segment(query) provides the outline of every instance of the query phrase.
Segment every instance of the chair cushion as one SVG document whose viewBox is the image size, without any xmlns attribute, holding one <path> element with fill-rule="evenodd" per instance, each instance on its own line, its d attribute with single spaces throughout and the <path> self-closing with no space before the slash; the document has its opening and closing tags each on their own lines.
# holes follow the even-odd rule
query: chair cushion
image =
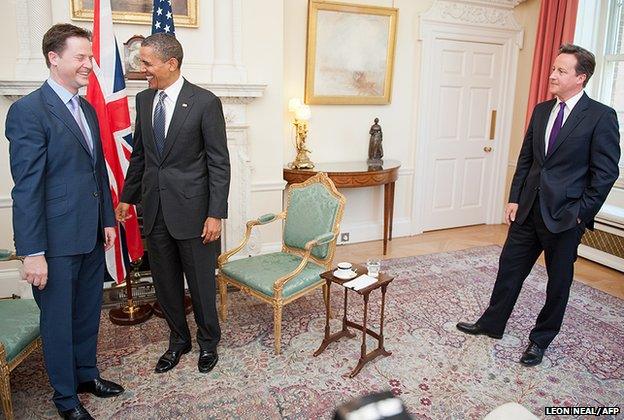
<svg viewBox="0 0 624 420">
<path fill-rule="evenodd" d="M 225 264 L 221 270 L 225 275 L 245 285 L 270 297 L 274 296 L 273 285 L 277 279 L 295 270 L 302 260 L 299 256 L 281 252 L 276 252 L 232 261 Z M 288 281 L 284 286 L 282 293 L 282 297 L 288 297 L 308 287 L 321 281 L 319 276 L 326 268 L 309 261 L 305 268 L 294 278 Z"/>
<path fill-rule="evenodd" d="M 332 232 L 334 223 L 337 216 L 340 204 L 340 200 L 336 197 L 321 183 L 315 183 L 302 188 L 296 188 L 290 193 L 284 230 L 284 243 L 292 247 L 303 249 L 306 243 L 322 234 Z M 313 247 L 312 253 L 316 258 L 324 259 L 328 256 L 329 244 Z"/>
<path fill-rule="evenodd" d="M 27 346 L 39 336 L 39 309 L 35 301 L 31 299 L 9 299 L 5 300 L 0 300 L 0 340 L 4 345 L 7 355 L 7 362 L 11 361 Z"/>
</svg>

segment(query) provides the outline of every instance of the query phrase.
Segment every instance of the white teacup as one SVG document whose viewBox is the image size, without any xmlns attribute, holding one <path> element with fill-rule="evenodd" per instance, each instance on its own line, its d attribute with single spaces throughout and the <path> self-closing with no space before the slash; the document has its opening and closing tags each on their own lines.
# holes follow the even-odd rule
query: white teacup
<svg viewBox="0 0 624 420">
<path fill-rule="evenodd" d="M 352 265 L 351 263 L 347 262 L 341 262 L 337 264 L 337 273 L 340 275 L 349 276 L 347 275 L 353 274 Z"/>
</svg>

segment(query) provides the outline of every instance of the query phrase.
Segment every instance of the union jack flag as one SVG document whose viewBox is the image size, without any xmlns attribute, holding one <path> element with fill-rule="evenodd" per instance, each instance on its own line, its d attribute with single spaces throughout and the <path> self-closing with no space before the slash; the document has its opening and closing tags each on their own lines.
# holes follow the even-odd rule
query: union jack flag
<svg viewBox="0 0 624 420">
<path fill-rule="evenodd" d="M 86 98 L 95 109 L 98 117 L 103 150 L 110 182 L 111 193 L 114 207 L 118 205 L 132 151 L 132 137 L 130 116 L 121 61 L 116 39 L 114 35 L 110 0 L 94 0 L 94 22 L 92 46 L 93 50 L 93 71 L 90 75 Z M 117 225 L 117 238 L 114 245 L 106 254 L 106 261 L 108 273 L 118 284 L 123 282 L 126 276 L 128 262 L 137 260 L 143 256 L 143 247 L 135 208 L 131 205 L 130 218 L 122 225 Z"/>
</svg>

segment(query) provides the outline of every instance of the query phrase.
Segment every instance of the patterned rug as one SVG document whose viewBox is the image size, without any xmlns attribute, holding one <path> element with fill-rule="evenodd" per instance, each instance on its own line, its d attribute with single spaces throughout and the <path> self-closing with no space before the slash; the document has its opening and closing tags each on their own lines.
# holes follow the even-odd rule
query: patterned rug
<svg viewBox="0 0 624 420">
<path fill-rule="evenodd" d="M 386 346 L 394 355 L 371 362 L 353 380 L 345 377 L 359 357 L 361 335 L 332 344 L 318 357 L 311 357 L 323 338 L 324 312 L 321 291 L 286 306 L 284 316 L 282 355 L 273 354 L 272 312 L 269 306 L 239 293 L 230 293 L 229 320 L 223 326 L 223 338 L 219 348 L 220 362 L 211 374 L 199 374 L 196 368 L 196 349 L 184 357 L 174 370 L 160 376 L 153 373 L 154 364 L 166 347 L 167 328 L 163 320 L 155 318 L 137 327 L 113 327 L 104 315 L 102 319 L 99 349 L 99 363 L 103 377 L 123 383 L 127 390 L 122 396 L 107 401 L 88 396 L 81 397 L 85 406 L 99 419 L 228 419 L 331 418 L 333 406 L 373 391 L 390 390 L 401 398 L 415 418 L 481 418 L 495 407 L 514 400 L 542 418 L 545 406 L 621 406 L 624 402 L 624 302 L 575 281 L 562 331 L 550 347 L 542 364 L 532 368 L 523 367 L 517 361 L 526 345 L 527 336 L 545 298 L 546 270 L 538 265 L 528 278 L 502 340 L 463 335 L 454 328 L 458 320 L 475 320 L 487 303 L 497 270 L 499 247 L 491 246 L 459 251 L 383 261 L 382 269 L 396 276 L 389 288 L 386 315 Z M 12 375 L 13 400 L 16 418 L 58 418 L 50 400 L 51 394 L 40 353 L 29 358 Z M 332 303 L 334 309 L 333 330 L 340 329 L 341 290 L 333 286 Z M 361 320 L 362 312 L 360 299 L 350 299 L 349 316 L 356 321 Z M 378 294 L 371 296 L 373 325 L 377 328 L 379 309 Z"/>
</svg>

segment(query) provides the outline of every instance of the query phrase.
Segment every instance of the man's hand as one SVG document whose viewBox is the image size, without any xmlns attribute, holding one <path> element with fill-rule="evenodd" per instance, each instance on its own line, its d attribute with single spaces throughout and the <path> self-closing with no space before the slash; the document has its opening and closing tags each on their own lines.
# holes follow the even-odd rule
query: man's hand
<svg viewBox="0 0 624 420">
<path fill-rule="evenodd" d="M 114 243 L 116 236 L 116 232 L 114 227 L 106 227 L 104 228 L 105 238 L 105 251 L 108 251 L 114 244 Z"/>
<path fill-rule="evenodd" d="M 126 203 L 120 202 L 116 208 L 115 210 L 115 214 L 116 220 L 120 222 L 124 222 L 130 217 L 129 212 L 130 204 Z"/>
<path fill-rule="evenodd" d="M 518 208 L 518 204 L 516 203 L 509 203 L 506 205 L 505 212 L 505 223 L 508 225 L 515 221 L 516 215 Z"/>
<path fill-rule="evenodd" d="M 24 270 L 23 279 L 40 290 L 44 289 L 47 283 L 48 273 L 48 269 L 47 262 L 44 255 L 39 255 L 37 256 L 28 256 L 24 258 L 23 265 Z"/>
<path fill-rule="evenodd" d="M 219 238 L 221 234 L 221 219 L 209 217 L 204 221 L 203 231 L 201 236 L 203 239 L 203 243 L 206 244 Z"/>
</svg>

